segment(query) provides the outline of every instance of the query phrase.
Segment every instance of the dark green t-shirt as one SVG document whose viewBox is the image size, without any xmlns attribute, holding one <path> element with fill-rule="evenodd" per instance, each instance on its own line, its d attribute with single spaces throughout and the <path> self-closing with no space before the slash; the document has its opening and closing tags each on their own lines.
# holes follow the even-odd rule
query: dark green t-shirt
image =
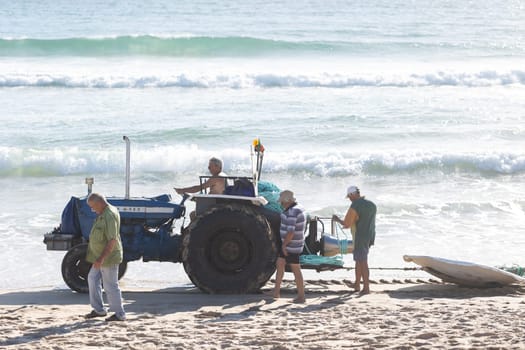
<svg viewBox="0 0 525 350">
<path fill-rule="evenodd" d="M 368 200 L 362 197 L 352 202 L 351 207 L 353 209 L 357 212 L 359 218 L 356 224 L 356 232 L 355 236 L 354 249 L 361 248 L 368 248 L 374 244 L 375 238 L 375 223 L 376 213 L 377 209 L 375 204 Z"/>
<path fill-rule="evenodd" d="M 107 244 L 111 239 L 116 239 L 117 243 L 111 253 L 105 259 L 102 266 L 105 267 L 121 263 L 123 259 L 123 251 L 120 236 L 120 218 L 118 210 L 115 207 L 108 205 L 101 214 L 97 216 L 90 233 L 86 260 L 91 263 L 93 263 L 99 258 Z"/>
</svg>

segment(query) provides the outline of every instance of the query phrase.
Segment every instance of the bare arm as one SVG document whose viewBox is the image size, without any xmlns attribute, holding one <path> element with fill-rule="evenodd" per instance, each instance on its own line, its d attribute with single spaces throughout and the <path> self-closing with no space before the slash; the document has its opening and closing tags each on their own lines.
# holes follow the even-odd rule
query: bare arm
<svg viewBox="0 0 525 350">
<path fill-rule="evenodd" d="M 193 193 L 201 191 L 204 186 L 198 185 L 193 186 L 180 188 L 174 188 L 177 193 L 183 195 L 181 194 L 188 193 Z"/>
<path fill-rule="evenodd" d="M 210 178 L 205 182 L 201 185 L 196 185 L 188 187 L 180 188 L 174 188 L 177 193 L 181 195 L 185 193 L 196 193 L 208 188 L 212 188 L 217 185 L 220 181 L 224 182 L 224 178 L 213 177 L 211 178 Z"/>
<path fill-rule="evenodd" d="M 345 216 L 344 220 L 341 220 L 338 216 L 334 214 L 332 218 L 335 221 L 343 225 L 343 228 L 351 228 L 359 219 L 359 217 L 357 213 L 353 208 L 349 208 Z"/>
<path fill-rule="evenodd" d="M 294 232 L 290 231 L 292 232 L 288 232 L 283 242 L 282 243 L 282 250 L 284 255 L 287 256 L 288 252 L 287 254 L 286 248 L 288 244 L 289 244 L 292 239 L 294 235 Z"/>
</svg>

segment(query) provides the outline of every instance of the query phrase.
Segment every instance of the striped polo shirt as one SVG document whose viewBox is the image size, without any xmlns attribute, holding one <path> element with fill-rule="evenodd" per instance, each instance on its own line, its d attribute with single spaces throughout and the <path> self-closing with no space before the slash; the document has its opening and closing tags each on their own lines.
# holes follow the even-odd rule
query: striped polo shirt
<svg viewBox="0 0 525 350">
<path fill-rule="evenodd" d="M 287 209 L 281 213 L 281 217 L 280 232 L 281 240 L 284 241 L 289 231 L 294 233 L 294 234 L 292 239 L 286 248 L 288 253 L 297 254 L 301 254 L 303 250 L 304 242 L 304 238 L 305 218 L 304 209 L 295 203 Z"/>
</svg>

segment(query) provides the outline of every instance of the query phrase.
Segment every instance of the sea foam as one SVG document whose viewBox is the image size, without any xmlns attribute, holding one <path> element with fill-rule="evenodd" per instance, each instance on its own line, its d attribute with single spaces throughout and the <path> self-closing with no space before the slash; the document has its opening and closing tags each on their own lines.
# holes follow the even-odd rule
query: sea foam
<svg viewBox="0 0 525 350">
<path fill-rule="evenodd" d="M 244 72 L 239 73 L 203 74 L 198 75 L 190 72 L 177 74 L 151 75 L 114 75 L 110 76 L 93 74 L 81 75 L 70 75 L 57 73 L 39 74 L 12 74 L 6 73 L 0 74 L 0 87 L 37 87 L 90 88 L 110 89 L 129 88 L 135 89 L 150 88 L 228 88 L 232 89 L 255 88 L 334 88 L 339 89 L 357 87 L 394 87 L 398 88 L 436 86 L 484 87 L 512 85 L 525 85 L 525 70 L 513 70 L 511 71 L 489 71 L 467 72 L 439 71 L 423 73 L 391 74 L 387 72 L 380 72 L 373 74 L 345 73 L 311 73 L 305 72 L 301 74 Z"/>
<path fill-rule="evenodd" d="M 264 172 L 268 173 L 291 174 L 302 173 L 314 176 L 343 177 L 361 174 L 374 175 L 390 175 L 422 173 L 470 173 L 488 176 L 525 173 L 525 155 L 518 153 L 500 152 L 476 154 L 462 153 L 383 153 L 357 154 L 332 150 L 321 152 L 275 152 L 264 160 Z M 125 163 L 121 149 L 98 151 L 77 149 L 25 150 L 2 147 L 0 151 L 0 176 L 57 176 L 84 173 L 124 173 Z M 176 173 L 201 172 L 211 153 L 224 159 L 226 173 L 251 173 L 250 159 L 244 149 L 223 149 L 215 152 L 192 145 L 188 146 L 159 146 L 150 150 L 140 149 L 134 151 L 132 162 L 133 172 L 169 172 Z"/>
</svg>

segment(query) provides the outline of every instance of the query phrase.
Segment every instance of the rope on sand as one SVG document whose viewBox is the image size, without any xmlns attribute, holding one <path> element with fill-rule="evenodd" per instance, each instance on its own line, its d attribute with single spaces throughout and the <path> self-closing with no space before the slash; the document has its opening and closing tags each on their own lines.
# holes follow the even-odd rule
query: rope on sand
<svg viewBox="0 0 525 350">
<path fill-rule="evenodd" d="M 379 281 L 373 280 L 368 281 L 372 284 L 443 284 L 443 282 L 438 280 L 432 279 L 425 280 L 421 279 L 406 279 L 402 280 L 398 279 L 392 279 L 390 280 L 384 279 L 377 280 Z M 342 285 L 353 286 L 354 282 L 347 279 L 341 280 L 304 280 L 305 284 L 314 285 L 322 285 L 326 286 L 333 285 Z M 294 280 L 285 279 L 282 283 L 295 283 Z M 271 282 L 273 283 L 276 281 L 272 278 Z"/>
</svg>

